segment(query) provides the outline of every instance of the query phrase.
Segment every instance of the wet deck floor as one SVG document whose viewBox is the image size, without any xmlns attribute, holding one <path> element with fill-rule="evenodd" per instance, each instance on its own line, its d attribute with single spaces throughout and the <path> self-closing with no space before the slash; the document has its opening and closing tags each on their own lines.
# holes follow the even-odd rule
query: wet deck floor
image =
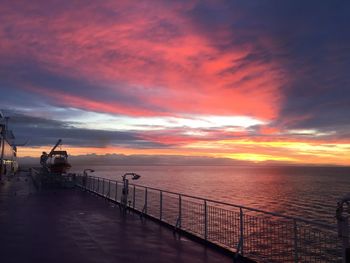
<svg viewBox="0 0 350 263">
<path fill-rule="evenodd" d="M 113 204 L 86 192 L 76 189 L 43 191 L 38 193 L 35 189 L 30 178 L 23 174 L 17 178 L 13 178 L 10 182 L 6 181 L 0 187 L 0 261 L 5 263 L 20 262 L 69 263 L 74 262 L 95 263 L 125 262 L 233 262 L 231 258 L 203 245 L 183 237 L 175 236 L 171 230 L 150 220 L 141 221 L 139 216 L 133 213 L 122 216 L 119 210 Z"/>
</svg>

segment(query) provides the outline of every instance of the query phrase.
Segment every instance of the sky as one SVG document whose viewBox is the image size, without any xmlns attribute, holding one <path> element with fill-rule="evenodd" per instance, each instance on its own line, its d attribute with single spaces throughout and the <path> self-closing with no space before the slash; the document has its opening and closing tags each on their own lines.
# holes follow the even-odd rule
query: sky
<svg viewBox="0 0 350 263">
<path fill-rule="evenodd" d="M 0 109 L 10 117 L 9 127 L 14 130 L 17 144 L 28 143 L 18 149 L 19 156 L 38 157 L 43 150 L 48 151 L 60 137 L 71 155 L 106 154 L 195 157 L 214 158 L 228 158 L 234 161 L 269 162 L 295 164 L 350 165 L 350 34 L 350 1 L 251 0 L 247 1 L 224 0 L 198 1 L 187 0 L 151 1 L 63 1 L 24 1 L 0 0 Z"/>
</svg>

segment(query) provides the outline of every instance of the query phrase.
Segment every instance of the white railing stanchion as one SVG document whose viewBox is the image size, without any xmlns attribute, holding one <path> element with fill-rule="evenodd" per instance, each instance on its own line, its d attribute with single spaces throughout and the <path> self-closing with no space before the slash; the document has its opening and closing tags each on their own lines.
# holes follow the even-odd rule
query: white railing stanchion
<svg viewBox="0 0 350 263">
<path fill-rule="evenodd" d="M 135 209 L 136 199 L 135 200 L 136 196 L 136 187 L 134 184 L 133 189 L 133 209 Z"/>
<path fill-rule="evenodd" d="M 207 202 L 208 201 L 204 200 L 204 239 L 207 240 L 208 238 L 208 219 Z"/>
<path fill-rule="evenodd" d="M 163 193 L 164 192 L 160 191 L 160 213 L 159 217 L 160 221 L 162 221 L 163 211 Z"/>
<path fill-rule="evenodd" d="M 179 222 L 179 226 L 178 226 L 181 230 L 182 222 L 182 198 L 180 193 L 179 195 L 179 216 L 178 214 Z"/>
<path fill-rule="evenodd" d="M 244 209 L 240 208 L 240 246 L 239 248 L 241 252 L 241 255 L 244 256 L 244 217 L 243 210 Z M 239 252 L 238 250 L 237 252 Z"/>
<path fill-rule="evenodd" d="M 115 194 L 115 200 L 118 204 L 118 194 L 117 196 L 118 192 L 118 181 L 116 181 L 116 185 Z"/>
<path fill-rule="evenodd" d="M 111 181 L 109 179 L 108 188 L 108 198 L 110 198 L 110 183 Z"/>
<path fill-rule="evenodd" d="M 148 189 L 149 188 L 145 187 L 145 202 L 144 213 L 147 214 L 148 200 L 147 201 L 148 197 Z"/>
<path fill-rule="evenodd" d="M 346 196 L 337 203 L 336 215 L 337 223 L 338 237 L 341 241 L 342 255 L 342 262 L 344 263 L 348 263 L 350 260 L 350 246 L 349 237 L 350 237 L 349 233 L 350 227 L 349 228 L 350 206 L 350 196 Z"/>
<path fill-rule="evenodd" d="M 294 234 L 294 262 L 296 263 L 300 262 L 298 260 L 298 235 L 297 222 L 294 218 L 293 220 L 293 224 Z"/>
</svg>

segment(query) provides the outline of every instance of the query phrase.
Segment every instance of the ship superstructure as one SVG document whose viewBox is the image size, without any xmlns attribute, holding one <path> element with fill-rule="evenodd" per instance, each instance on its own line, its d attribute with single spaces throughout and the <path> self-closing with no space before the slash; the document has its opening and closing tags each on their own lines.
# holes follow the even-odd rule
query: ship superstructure
<svg viewBox="0 0 350 263">
<path fill-rule="evenodd" d="M 0 179 L 4 176 L 8 175 L 12 175 L 17 172 L 18 167 L 17 156 L 17 148 L 14 142 L 15 138 L 11 130 L 8 129 L 8 122 L 9 118 L 4 116 L 0 111 Z"/>
</svg>

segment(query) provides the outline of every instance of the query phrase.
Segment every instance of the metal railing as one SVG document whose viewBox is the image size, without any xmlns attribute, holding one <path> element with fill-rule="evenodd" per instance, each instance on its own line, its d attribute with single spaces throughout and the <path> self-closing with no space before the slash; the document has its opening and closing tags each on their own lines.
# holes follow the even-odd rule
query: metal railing
<svg viewBox="0 0 350 263">
<path fill-rule="evenodd" d="M 130 184 L 127 199 L 127 207 L 154 218 L 217 245 L 248 258 L 261 262 L 342 262 L 342 251 L 341 242 L 338 237 L 336 226 L 312 221 L 296 217 L 287 216 L 248 207 L 216 201 L 135 184 Z M 85 176 L 77 175 L 77 185 L 90 191 L 121 204 L 123 182 L 92 176 Z"/>
</svg>

